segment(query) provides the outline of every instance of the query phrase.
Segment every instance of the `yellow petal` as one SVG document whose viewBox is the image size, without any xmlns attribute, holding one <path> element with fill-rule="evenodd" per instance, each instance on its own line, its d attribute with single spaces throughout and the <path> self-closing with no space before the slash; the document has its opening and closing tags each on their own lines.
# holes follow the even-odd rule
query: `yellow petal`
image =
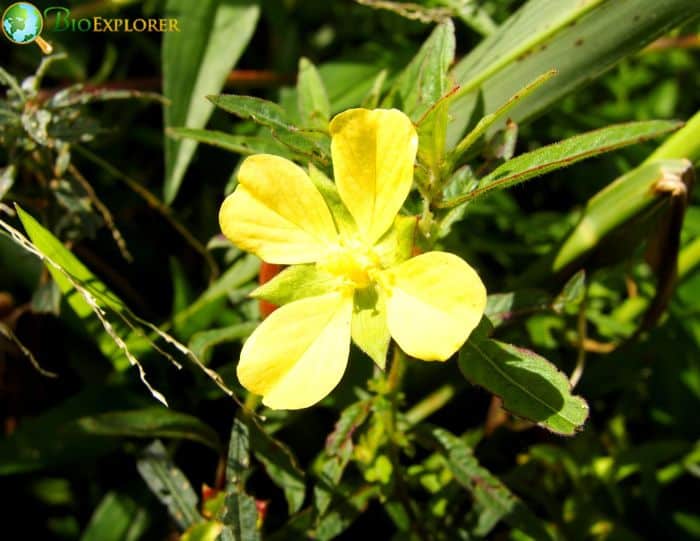
<svg viewBox="0 0 700 541">
<path fill-rule="evenodd" d="M 462 346 L 481 319 L 486 305 L 486 290 L 481 280 L 473 268 L 456 255 L 436 251 L 419 255 L 383 272 L 379 280 L 387 294 L 388 323 L 391 335 L 405 352 L 418 359 L 444 361 L 454 354 Z"/>
<path fill-rule="evenodd" d="M 397 110 L 382 110 L 352 109 L 335 116 L 330 125 L 330 132 L 332 136 L 331 149 L 336 185 L 343 201 L 352 215 L 366 242 L 372 244 L 384 234 L 393 222 L 411 188 L 418 138 L 411 120 L 403 113 Z"/>
<path fill-rule="evenodd" d="M 263 403 L 273 409 L 296 409 L 308 407 L 323 399 L 337 386 L 345 370 L 349 355 L 352 311 L 352 296 L 346 293 L 334 292 L 326 295 L 295 301 L 276 310 L 257 328 L 244 344 L 237 370 L 238 379 L 244 387 L 253 393 L 263 395 Z"/>
<path fill-rule="evenodd" d="M 238 176 L 239 186 L 224 202 L 220 210 L 219 219 L 222 231 L 230 240 L 243 249 L 254 253 L 267 262 L 281 264 L 309 263 L 317 261 L 330 245 L 336 242 L 337 234 L 331 214 L 324 200 L 303 169 L 290 161 L 276 156 L 261 154 L 248 157 L 241 166 Z"/>
</svg>

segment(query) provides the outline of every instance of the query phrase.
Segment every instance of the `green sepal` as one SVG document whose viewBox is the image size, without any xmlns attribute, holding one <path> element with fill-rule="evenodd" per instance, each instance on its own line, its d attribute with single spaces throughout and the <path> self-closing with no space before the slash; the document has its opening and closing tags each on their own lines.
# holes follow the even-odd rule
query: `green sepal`
<svg viewBox="0 0 700 541">
<path fill-rule="evenodd" d="M 315 264 L 292 265 L 285 269 L 273 278 L 250 293 L 251 297 L 268 301 L 277 305 L 282 305 L 305 298 L 323 295 L 338 289 L 341 284 L 340 280 L 335 276 L 319 269 Z"/>
<path fill-rule="evenodd" d="M 371 358 L 380 369 L 384 370 L 386 363 L 386 358 L 391 337 L 389 331 L 387 320 L 386 305 L 382 292 L 375 284 L 355 291 L 351 330 L 352 338 L 356 345 Z"/>
</svg>

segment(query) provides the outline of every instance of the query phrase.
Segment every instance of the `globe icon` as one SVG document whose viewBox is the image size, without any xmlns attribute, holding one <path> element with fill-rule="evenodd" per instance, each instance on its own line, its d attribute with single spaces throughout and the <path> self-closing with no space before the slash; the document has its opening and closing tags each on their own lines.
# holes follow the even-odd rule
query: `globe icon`
<svg viewBox="0 0 700 541">
<path fill-rule="evenodd" d="M 33 4 L 26 2 L 18 2 L 9 6 L 4 12 L 2 18 L 2 28 L 5 35 L 11 42 L 18 44 L 26 44 L 34 42 L 39 36 L 43 27 L 43 19 L 41 13 Z"/>
</svg>

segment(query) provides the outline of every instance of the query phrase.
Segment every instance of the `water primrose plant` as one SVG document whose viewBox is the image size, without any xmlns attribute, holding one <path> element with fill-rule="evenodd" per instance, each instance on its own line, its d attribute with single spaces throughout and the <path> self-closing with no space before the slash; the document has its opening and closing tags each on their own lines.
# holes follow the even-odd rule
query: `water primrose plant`
<svg viewBox="0 0 700 541">
<path fill-rule="evenodd" d="M 0 418 L 0 483 L 4 514 L 0 536 L 71 541 L 268 541 L 385 539 L 393 541 L 628 541 L 697 539 L 700 525 L 697 491 L 700 382 L 700 212 L 695 170 L 700 161 L 698 0 L 364 0 L 333 2 L 322 0 L 99 0 L 75 3 L 76 17 L 177 18 L 181 32 L 158 34 L 57 32 L 48 34 L 55 56 L 0 40 Z"/>
<path fill-rule="evenodd" d="M 331 151 L 335 185 L 313 168 L 309 174 L 287 159 L 263 154 L 246 158 L 238 173 L 238 187 L 223 203 L 219 217 L 222 231 L 233 243 L 270 263 L 292 265 L 268 283 L 253 292 L 252 296 L 285 304 L 262 323 L 244 344 L 237 370 L 239 381 L 250 391 L 263 396 L 263 404 L 276 409 L 294 409 L 310 406 L 325 397 L 338 383 L 346 369 L 351 339 L 383 369 L 391 336 L 409 356 L 426 361 L 445 361 L 459 350 L 482 317 L 486 303 L 486 290 L 475 270 L 456 255 L 434 250 L 411 258 L 416 219 L 398 214 L 412 187 L 418 136 L 410 119 L 398 110 L 351 109 L 336 116 L 330 123 Z"/>
</svg>

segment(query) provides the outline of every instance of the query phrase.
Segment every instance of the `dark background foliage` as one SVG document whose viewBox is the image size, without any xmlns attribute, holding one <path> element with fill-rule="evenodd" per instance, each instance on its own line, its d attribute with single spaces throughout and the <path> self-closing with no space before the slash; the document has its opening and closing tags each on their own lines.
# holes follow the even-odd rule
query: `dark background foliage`
<svg viewBox="0 0 700 541">
<path fill-rule="evenodd" d="M 610 353 L 590 353 L 577 392 L 589 401 L 590 417 L 581 433 L 566 439 L 516 419 L 498 420 L 490 393 L 464 382 L 455 361 L 442 365 L 410 363 L 405 374 L 402 403 L 405 411 L 446 382 L 459 381 L 455 395 L 427 421 L 464 437 L 480 462 L 566 539 L 700 539 L 700 512 L 696 496 L 700 462 L 698 405 L 700 397 L 700 274 L 685 276 L 658 326 Z M 68 421 L 105 413 L 157 406 L 132 370 L 115 369 L 65 302 L 59 302 L 41 265 L 5 238 L 0 238 L 0 314 L 43 368 L 59 374 L 54 380 L 41 376 L 14 345 L 0 336 L 0 410 L 5 438 L 0 444 L 3 538 L 85 540 L 86 527 L 100 521 L 96 512 L 107 494 L 117 494 L 133 533 L 104 539 L 177 539 L 177 526 L 137 472 L 136 461 L 148 440 L 126 432 L 109 438 L 76 430 Z M 109 209 L 135 260 L 126 262 L 101 218 L 60 205 L 33 175 L 33 156 L 26 156 L 10 196 L 51 230 L 140 316 L 162 325 L 192 304 L 209 285 L 210 270 L 202 256 L 160 213 L 113 174 L 76 151 L 72 160 Z M 382 66 L 393 76 L 407 64 L 430 33 L 433 26 L 351 2 L 266 0 L 255 32 L 224 91 L 284 102 L 285 89 L 295 84 L 298 60 L 303 55 L 322 67 L 328 62 Z M 659 143 L 651 141 L 577 164 L 476 203 L 443 244 L 476 266 L 491 293 L 509 290 L 523 272 L 566 234 L 587 200 L 616 177 L 639 164 Z M 516 155 L 588 130 L 630 120 L 689 119 L 700 106 L 700 59 L 697 22 L 675 30 L 667 41 L 628 57 L 602 76 L 519 127 Z M 46 96 L 79 81 L 94 89 L 161 90 L 161 35 L 64 33 L 57 40 L 68 58 L 53 65 L 41 87 Z M 160 103 L 135 99 L 90 104 L 81 113 L 99 122 L 98 136 L 85 147 L 160 198 L 164 184 L 163 113 Z M 655 281 L 639 250 L 615 264 L 589 264 L 588 335 L 601 344 L 629 336 L 635 325 L 616 312 L 634 288 L 649 297 Z M 217 211 L 240 156 L 201 144 L 172 206 L 172 215 L 203 245 L 218 235 Z M 355 390 L 372 375 L 369 361 L 355 350 L 347 376 L 330 401 L 307 411 L 269 415 L 270 430 L 293 451 L 303 471 L 310 470 L 343 408 L 356 400 Z M 152 350 L 140 356 L 152 382 L 168 399 L 172 409 L 196 417 L 227 443 L 237 406 L 195 368 L 176 369 Z M 577 309 L 560 314 L 536 311 L 503 328 L 498 338 L 534 349 L 569 374 L 574 366 Z M 470 539 L 447 523 L 474 510 L 470 498 L 451 496 L 453 488 L 444 485 L 445 503 L 427 488 L 440 482 L 425 461 L 431 453 L 418 447 L 401 455 L 409 492 L 429 528 L 445 528 L 436 539 Z M 222 488 L 221 469 L 225 455 L 185 436 L 166 440 L 168 450 L 198 494 L 203 484 Z M 254 274 L 189 322 L 197 332 L 257 319 L 257 304 L 244 299 Z M 374 498 L 338 539 L 391 537 L 400 528 L 381 485 L 382 498 Z M 284 495 L 256 460 L 245 488 L 258 501 L 269 501 L 263 528 L 270 535 L 288 521 Z M 2 68 L 19 79 L 33 74 L 40 60 L 39 48 L 1 43 Z M 240 344 L 232 341 L 212 348 L 207 360 L 242 397 L 233 372 Z M 118 11 L 120 17 L 160 16 L 166 7 L 159 1 L 132 2 Z M 235 133 L 253 133 L 253 126 L 217 110 L 207 126 Z M 457 19 L 457 59 L 468 53 L 482 37 Z M 480 2 L 496 23 L 504 21 L 523 1 Z M 686 243 L 700 234 L 700 211 L 692 205 L 686 216 L 683 239 Z M 343 478 L 350 491 L 368 476 L 369 465 L 351 465 Z M 489 532 L 489 539 L 521 539 L 506 521 Z M 228 248 L 211 250 L 223 271 L 234 255 Z M 70 5 L 101 13 L 99 3 L 74 2 Z M 6 138 L 0 151 L 0 165 L 12 159 Z M 48 287 L 44 304 L 37 309 L 39 285 Z M 186 340 L 194 334 L 175 325 L 175 334 Z M 117 513 L 105 519 L 115 529 L 123 517 Z M 672 41 L 677 36 L 695 36 L 695 43 Z M 349 72 L 337 70 L 336 86 Z M 24 427 L 20 443 L 11 438 Z M 199 430 L 186 425 L 181 434 Z"/>
</svg>

